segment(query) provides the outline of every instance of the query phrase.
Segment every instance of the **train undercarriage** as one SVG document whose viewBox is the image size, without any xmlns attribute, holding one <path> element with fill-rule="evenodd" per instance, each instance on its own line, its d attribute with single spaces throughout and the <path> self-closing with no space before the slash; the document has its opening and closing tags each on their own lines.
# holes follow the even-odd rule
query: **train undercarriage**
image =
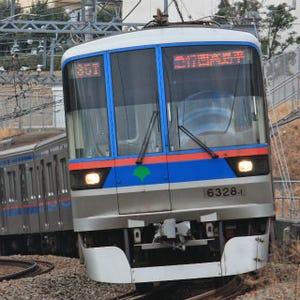
<svg viewBox="0 0 300 300">
<path fill-rule="evenodd" d="M 256 264 L 264 265 L 267 259 L 269 228 L 269 218 L 264 218 L 253 219 L 235 220 L 202 223 L 194 221 L 185 221 L 176 223 L 175 219 L 167 219 L 162 223 L 154 224 L 141 228 L 132 228 L 80 233 L 80 237 L 89 275 L 96 280 L 105 281 L 105 275 L 97 269 L 103 269 L 101 254 L 113 265 L 119 258 L 123 271 L 125 263 L 130 270 L 129 274 L 123 277 L 120 282 L 126 277 L 129 282 L 139 282 L 148 281 L 152 270 L 157 276 L 163 280 L 165 271 L 170 279 L 180 279 L 180 274 L 169 275 L 174 271 L 186 272 L 184 278 L 193 278 L 200 277 L 199 272 L 191 270 L 203 267 L 207 268 L 203 277 L 216 277 L 226 275 L 234 275 L 230 272 L 242 273 L 256 269 Z M 237 250 L 254 256 L 247 258 L 248 262 L 239 262 L 242 269 L 229 271 L 234 261 L 228 264 L 228 260 L 233 259 Z M 89 266 L 89 259 L 93 260 L 93 265 Z M 127 263 L 121 261 L 126 258 Z M 115 275 L 114 280 L 118 280 Z"/>
<path fill-rule="evenodd" d="M 9 255 L 20 254 L 24 255 L 33 254 L 48 254 L 64 256 L 71 257 L 78 257 L 78 249 L 77 236 L 74 232 L 70 230 L 71 231 L 55 232 L 43 233 L 39 233 L 24 235 L 9 235 L 0 237 L 0 255 Z"/>
</svg>

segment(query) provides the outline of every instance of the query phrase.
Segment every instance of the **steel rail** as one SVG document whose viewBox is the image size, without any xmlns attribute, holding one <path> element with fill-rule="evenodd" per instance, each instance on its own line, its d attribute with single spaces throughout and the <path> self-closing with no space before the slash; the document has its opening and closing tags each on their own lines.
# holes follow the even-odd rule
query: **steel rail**
<svg viewBox="0 0 300 300">
<path fill-rule="evenodd" d="M 0 266 L 5 265 L 15 267 L 19 267 L 23 270 L 12 273 L 5 275 L 0 276 L 0 281 L 15 279 L 25 277 L 33 277 L 37 275 L 39 275 L 50 272 L 54 267 L 52 263 L 44 261 L 29 261 L 25 260 L 7 259 L 0 259 Z"/>
<path fill-rule="evenodd" d="M 219 300 L 227 300 L 234 299 L 245 291 L 245 286 L 243 281 L 240 276 L 235 276 L 234 278 L 222 286 L 217 288 L 209 289 L 200 285 L 197 290 L 200 290 L 199 294 L 195 295 L 195 291 L 193 296 L 188 296 L 183 298 L 180 292 L 175 292 L 175 294 L 171 295 L 177 287 L 180 291 L 180 287 L 178 288 L 178 282 L 175 282 L 160 286 L 154 287 L 150 290 L 145 292 L 138 291 L 134 291 L 123 295 L 116 298 L 113 300 L 123 300 L 154 299 L 169 299 L 169 297 L 166 298 L 166 293 L 170 292 L 171 299 L 177 299 L 176 293 L 178 293 L 178 299 L 189 300 L 206 300 L 210 299 Z M 191 290 L 195 290 L 194 286 Z M 184 286 L 183 289 L 187 289 Z"/>
<path fill-rule="evenodd" d="M 19 267 L 23 268 L 23 270 L 6 275 L 0 276 L 0 281 L 14 279 L 22 277 L 35 271 L 38 267 L 38 266 L 37 262 L 33 261 L 20 260 L 10 259 L 0 259 L 0 265 L 5 265 Z"/>
</svg>

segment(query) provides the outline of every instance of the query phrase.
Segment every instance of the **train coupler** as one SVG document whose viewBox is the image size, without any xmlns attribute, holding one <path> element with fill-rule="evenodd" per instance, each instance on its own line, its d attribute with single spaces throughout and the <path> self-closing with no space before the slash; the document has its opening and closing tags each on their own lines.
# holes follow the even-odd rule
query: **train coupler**
<svg viewBox="0 0 300 300">
<path fill-rule="evenodd" d="M 154 236 L 153 243 L 165 243 L 171 245 L 174 249 L 178 249 L 183 251 L 186 249 L 186 245 L 185 245 L 187 241 L 188 240 L 192 238 L 191 231 L 191 225 L 189 221 L 185 221 L 178 223 L 175 222 L 177 221 L 173 218 L 171 219 L 167 219 L 162 223 L 154 224 L 156 227 L 156 231 Z"/>
</svg>

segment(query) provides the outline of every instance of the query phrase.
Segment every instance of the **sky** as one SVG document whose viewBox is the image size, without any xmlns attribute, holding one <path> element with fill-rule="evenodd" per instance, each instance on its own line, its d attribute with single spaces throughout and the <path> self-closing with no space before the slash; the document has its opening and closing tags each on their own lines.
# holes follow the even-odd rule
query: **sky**
<svg viewBox="0 0 300 300">
<path fill-rule="evenodd" d="M 185 20 L 190 20 L 188 19 L 196 20 L 205 17 L 213 15 L 216 13 L 218 4 L 220 3 L 220 0 L 177 0 L 178 5 L 182 13 Z M 159 8 L 163 11 L 165 2 L 172 3 L 172 0 L 143 0 L 130 15 L 126 18 L 125 22 L 131 23 L 138 22 L 145 23 L 153 19 L 153 17 L 156 13 L 156 9 Z M 298 19 L 297 21 L 300 23 L 300 0 L 287 0 L 283 1 L 277 0 L 261 0 L 261 3 L 265 6 L 272 4 L 277 5 L 285 2 L 292 7 L 293 2 L 297 2 L 296 9 L 292 11 Z M 123 16 L 126 16 L 134 7 L 140 0 L 123 0 Z M 180 18 L 177 12 L 174 4 L 169 5 L 169 17 L 170 21 L 180 21 Z M 300 26 L 296 23 L 296 30 L 299 29 L 299 35 L 300 33 Z M 229 2 L 234 2 L 233 0 Z"/>
</svg>

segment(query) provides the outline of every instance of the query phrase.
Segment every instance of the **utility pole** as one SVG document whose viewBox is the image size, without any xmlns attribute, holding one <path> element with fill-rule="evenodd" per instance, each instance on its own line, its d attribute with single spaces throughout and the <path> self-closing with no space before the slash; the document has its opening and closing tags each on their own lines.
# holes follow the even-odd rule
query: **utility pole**
<svg viewBox="0 0 300 300">
<path fill-rule="evenodd" d="M 14 16 L 15 14 L 15 0 L 11 0 L 11 16 Z"/>
<path fill-rule="evenodd" d="M 168 0 L 164 0 L 164 14 L 167 15 L 168 15 Z"/>
<path fill-rule="evenodd" d="M 82 20 L 87 23 L 93 23 L 94 21 L 95 5 L 95 1 L 93 0 L 82 0 Z M 90 33 L 86 33 L 85 36 L 85 41 L 90 41 L 93 39 L 93 35 Z"/>
<path fill-rule="evenodd" d="M 120 17 L 114 17 L 110 22 L 97 22 L 97 9 L 100 3 L 104 6 L 118 2 L 117 0 L 80 0 L 81 7 L 79 7 L 80 13 L 80 20 L 57 21 L 22 19 L 22 16 L 32 16 L 28 13 L 17 13 L 17 0 L 4 0 L 10 10 L 11 16 L 4 19 L 0 20 L 0 29 L 1 35 L 6 34 L 15 34 L 24 33 L 39 34 L 41 37 L 39 52 L 42 56 L 42 64 L 38 66 L 30 66 L 33 71 L 36 67 L 37 72 L 23 73 L 15 73 L 7 72 L 11 66 L 2 66 L 0 63 L 0 85 L 9 85 L 13 84 L 24 85 L 29 83 L 33 84 L 56 85 L 61 84 L 61 76 L 54 73 L 54 53 L 57 42 L 47 38 L 49 34 L 58 36 L 63 35 L 71 35 L 70 42 L 80 42 L 92 40 L 96 36 L 106 36 L 122 32 L 123 27 L 132 28 L 137 30 L 143 27 L 146 23 L 126 23 L 122 21 Z M 41 72 L 41 65 L 44 69 L 48 66 L 47 56 L 51 55 L 50 66 L 50 73 Z M 12 48 L 15 52 L 20 51 L 16 37 L 16 41 Z M 50 52 L 46 50 L 47 40 L 51 41 Z M 167 12 L 169 1 L 164 0 L 165 6 Z M 74 40 L 72 39 L 74 35 Z"/>
</svg>

